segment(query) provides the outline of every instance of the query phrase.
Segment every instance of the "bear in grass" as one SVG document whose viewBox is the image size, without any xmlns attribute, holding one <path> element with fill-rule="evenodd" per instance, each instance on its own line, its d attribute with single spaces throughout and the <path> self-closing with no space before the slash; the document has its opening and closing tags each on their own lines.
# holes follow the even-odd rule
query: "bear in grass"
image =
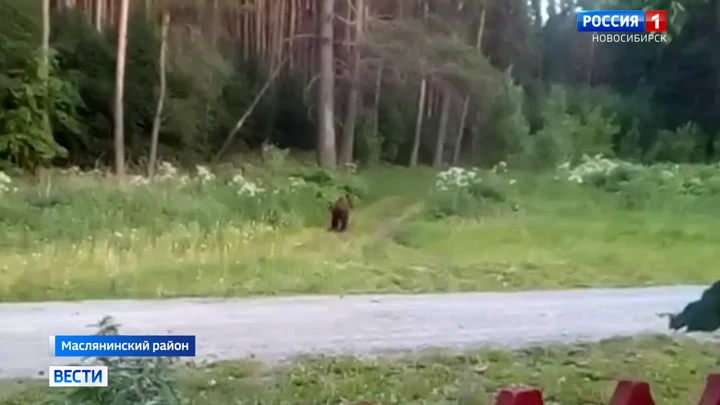
<svg viewBox="0 0 720 405">
<path fill-rule="evenodd" d="M 350 217 L 350 212 L 353 208 L 352 200 L 349 193 L 346 193 L 338 198 L 334 203 L 330 205 L 331 223 L 329 231 L 344 232 L 347 228 Z"/>
</svg>

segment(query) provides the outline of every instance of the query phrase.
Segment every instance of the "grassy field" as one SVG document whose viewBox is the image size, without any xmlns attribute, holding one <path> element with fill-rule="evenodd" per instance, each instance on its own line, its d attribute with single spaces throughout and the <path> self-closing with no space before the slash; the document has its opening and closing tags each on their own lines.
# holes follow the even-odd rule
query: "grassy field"
<svg viewBox="0 0 720 405">
<path fill-rule="evenodd" d="M 342 404 L 362 400 L 373 400 L 388 404 L 490 404 L 493 393 L 500 388 L 516 384 L 541 387 L 547 404 L 608 404 L 617 379 L 638 378 L 649 382 L 656 400 L 663 405 L 685 405 L 698 402 L 707 374 L 717 370 L 720 351 L 719 345 L 683 339 L 676 341 L 666 337 L 645 337 L 633 339 L 613 339 L 596 344 L 534 348 L 518 351 L 479 350 L 463 354 L 431 353 L 403 358 L 368 360 L 341 358 L 308 359 L 280 368 L 268 368 L 248 362 L 221 363 L 213 366 L 182 369 L 176 376 L 177 384 L 188 404 L 234 405 L 239 404 Z M 0 386 L 0 405 L 26 405 L 42 403 L 53 395 L 68 393 L 49 390 L 44 382 L 21 384 L 7 382 Z M 63 404 L 59 398 L 50 403 Z"/>
<path fill-rule="evenodd" d="M 690 283 L 709 283 L 718 275 L 720 219 L 715 213 L 720 199 L 720 168 L 707 166 L 681 168 L 673 179 L 660 179 L 661 169 L 641 169 L 628 180 L 608 178 L 595 185 L 568 181 L 568 173 L 480 172 L 486 187 L 474 194 L 461 188 L 440 192 L 436 185 L 437 169 L 378 168 L 331 175 L 281 160 L 247 167 L 245 177 L 265 186 L 265 197 L 240 192 L 253 188 L 236 180 L 237 169 L 217 168 L 215 178 L 199 172 L 186 179 L 178 172 L 156 186 L 118 184 L 97 174 L 48 172 L 34 179 L 14 178 L 0 198 L 0 300 L 49 300 L 128 297 L 231 296 L 258 294 L 469 291 Z M 338 235 L 327 232 L 327 203 L 343 186 L 350 187 L 361 195 L 348 233 Z M 306 185 L 291 189 L 298 175 Z"/>
</svg>

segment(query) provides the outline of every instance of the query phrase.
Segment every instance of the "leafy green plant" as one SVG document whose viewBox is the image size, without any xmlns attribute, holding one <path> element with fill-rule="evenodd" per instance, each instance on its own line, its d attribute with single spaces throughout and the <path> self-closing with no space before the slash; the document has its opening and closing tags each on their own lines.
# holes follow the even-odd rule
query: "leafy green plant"
<svg viewBox="0 0 720 405">
<path fill-rule="evenodd" d="M 620 132 L 620 127 L 615 122 L 614 116 L 609 114 L 600 106 L 586 101 L 582 106 L 572 109 L 569 103 L 567 93 L 563 88 L 556 86 L 551 89 L 549 96 L 545 101 L 541 112 L 543 127 L 531 139 L 528 157 L 535 167 L 552 167 L 564 161 L 575 160 L 584 154 L 595 155 L 599 154 L 608 155 L 613 155 L 613 139 Z"/>
<path fill-rule="evenodd" d="M 525 99 L 525 93 L 522 87 L 514 83 L 509 69 L 505 75 L 505 91 L 496 97 L 493 103 L 491 116 L 489 124 L 491 134 L 495 141 L 496 145 L 489 160 L 494 163 L 508 157 L 513 163 L 519 159 L 523 159 L 530 127 L 527 119 L 523 112 L 523 107 Z"/>
<path fill-rule="evenodd" d="M 488 174 L 483 177 L 478 169 L 469 170 L 458 167 L 453 167 L 445 171 L 438 173 L 435 186 L 435 191 L 431 196 L 427 204 L 426 210 L 430 216 L 437 219 L 454 216 L 463 217 L 472 217 L 481 216 L 490 205 L 507 202 L 507 195 L 501 184 L 499 177 Z"/>
<path fill-rule="evenodd" d="M 703 146 L 707 139 L 707 136 L 697 124 L 692 122 L 688 122 L 674 131 L 664 130 L 660 130 L 653 146 L 648 152 L 646 158 L 648 161 L 681 163 L 686 162 L 700 162 L 703 158 Z"/>
<path fill-rule="evenodd" d="M 89 358 L 84 360 L 93 365 L 107 366 L 110 377 L 108 388 L 100 390 L 89 387 L 78 388 L 69 393 L 63 402 L 68 405 L 178 405 L 186 403 L 181 394 L 171 368 L 178 360 L 174 358 L 123 358 L 98 357 L 93 359 Z M 96 336 L 119 335 L 119 326 L 111 317 L 106 316 L 95 326 L 99 329 Z"/>
</svg>

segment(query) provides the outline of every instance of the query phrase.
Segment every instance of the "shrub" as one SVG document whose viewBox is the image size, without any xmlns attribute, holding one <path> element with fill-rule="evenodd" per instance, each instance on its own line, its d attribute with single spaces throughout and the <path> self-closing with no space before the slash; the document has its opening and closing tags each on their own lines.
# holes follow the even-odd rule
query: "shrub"
<svg viewBox="0 0 720 405">
<path fill-rule="evenodd" d="M 65 80 L 57 75 L 57 65 L 53 57 L 46 73 L 40 58 L 36 57 L 23 69 L 16 69 L 10 72 L 10 77 L 16 80 L 15 85 L 9 88 L 6 102 L 8 107 L 0 112 L 0 156 L 6 157 L 20 167 L 33 169 L 49 162 L 56 157 L 67 157 L 67 150 L 58 144 L 53 136 L 53 130 L 69 132 L 79 137 L 81 128 L 76 111 L 82 102 L 76 88 L 72 82 Z"/>
<path fill-rule="evenodd" d="M 593 157 L 584 156 L 581 163 L 573 168 L 568 161 L 557 169 L 565 179 L 576 184 L 595 187 L 607 192 L 617 195 L 622 206 L 627 209 L 636 209 L 644 207 L 651 203 L 662 203 L 679 196 L 690 197 L 683 202 L 689 202 L 698 197 L 709 197 L 720 195 L 720 167 L 714 166 L 700 166 L 669 164 L 642 165 L 604 158 L 601 154 Z"/>
<path fill-rule="evenodd" d="M 503 161 L 483 178 L 480 171 L 474 168 L 469 170 L 458 167 L 452 167 L 445 171 L 438 173 L 436 177 L 435 191 L 431 196 L 426 208 L 427 213 L 433 218 L 437 219 L 454 216 L 463 217 L 473 217 L 481 215 L 494 204 L 507 202 L 507 194 L 503 185 L 512 185 L 516 181 L 504 179 L 495 172 L 503 171 L 506 166 Z"/>
<path fill-rule="evenodd" d="M 75 389 L 64 395 L 63 402 L 69 405 L 106 405 L 126 404 L 149 405 L 178 405 L 186 403 L 179 390 L 178 383 L 173 374 L 171 368 L 178 360 L 173 358 L 114 358 L 101 357 L 93 359 L 84 359 L 92 365 L 108 366 L 108 374 L 112 375 L 107 388 L 100 390 L 93 388 L 83 387 Z M 119 325 L 115 323 L 111 317 L 105 317 L 96 326 L 100 329 L 95 335 L 118 335 Z"/>
<path fill-rule="evenodd" d="M 566 93 L 561 87 L 553 87 L 542 108 L 541 114 L 544 126 L 531 138 L 528 149 L 529 159 L 534 167 L 552 167 L 564 161 L 575 159 L 583 154 L 588 154 L 592 155 L 601 154 L 607 155 L 612 154 L 613 138 L 619 133 L 620 128 L 615 122 L 614 116 L 606 112 L 601 106 L 585 103 L 571 112 Z"/>
<path fill-rule="evenodd" d="M 650 162 L 671 162 L 676 163 L 693 162 L 697 163 L 703 161 L 703 148 L 708 136 L 703 132 L 697 124 L 689 122 L 673 131 L 665 130 L 660 130 L 653 146 L 648 152 L 645 159 Z"/>
<path fill-rule="evenodd" d="M 526 144 L 530 128 L 528 121 L 523 111 L 523 107 L 525 100 L 525 94 L 522 87 L 515 84 L 509 71 L 505 74 L 504 92 L 495 98 L 493 102 L 489 119 L 489 128 L 492 138 L 487 146 L 488 151 L 483 152 L 485 161 L 496 162 L 506 158 L 513 162 L 522 161 L 525 153 Z"/>
</svg>

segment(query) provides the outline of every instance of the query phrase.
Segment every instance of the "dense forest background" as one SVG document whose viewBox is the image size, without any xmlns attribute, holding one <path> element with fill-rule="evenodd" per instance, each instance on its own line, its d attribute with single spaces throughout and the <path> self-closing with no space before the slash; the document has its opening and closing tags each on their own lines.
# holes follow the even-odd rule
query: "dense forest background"
<svg viewBox="0 0 720 405">
<path fill-rule="evenodd" d="M 491 166 L 502 160 L 533 168 L 550 167 L 585 154 L 601 154 L 639 162 L 703 162 L 717 160 L 720 125 L 720 55 L 712 49 L 720 40 L 720 1 L 693 0 L 672 1 L 552 0 L 548 2 L 512 0 L 187 0 L 167 1 L 135 0 L 0 0 L 0 163 L 29 170 L 45 165 L 126 165 L 146 171 L 156 131 L 158 158 L 184 163 L 205 162 L 272 144 L 282 148 L 316 151 L 320 165 L 330 167 L 351 162 L 375 163 Z M 576 32 L 575 10 L 579 9 L 666 9 L 669 17 L 667 43 L 592 43 L 592 34 Z M 122 94 L 118 100 L 119 39 L 123 34 L 123 6 L 129 2 Z"/>
</svg>

